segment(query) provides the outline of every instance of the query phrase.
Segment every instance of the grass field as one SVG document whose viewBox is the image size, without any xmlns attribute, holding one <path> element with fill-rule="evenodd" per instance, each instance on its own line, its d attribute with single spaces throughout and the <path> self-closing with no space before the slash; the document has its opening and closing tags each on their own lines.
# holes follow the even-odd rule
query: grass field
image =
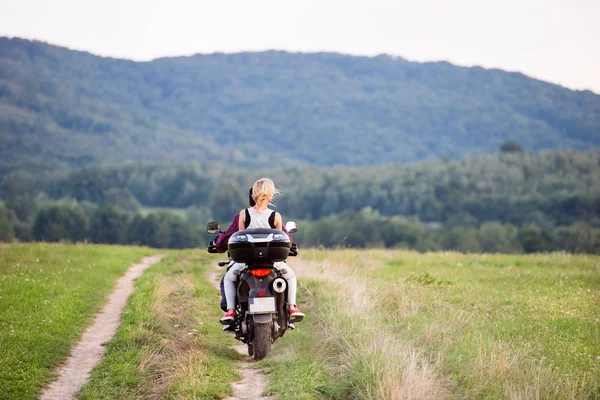
<svg viewBox="0 0 600 400">
<path fill-rule="evenodd" d="M 342 251 L 303 251 L 302 257 L 291 263 L 299 276 L 305 310 L 309 311 L 311 318 L 287 340 L 279 342 L 272 357 L 262 363 L 271 376 L 271 393 L 287 398 L 467 398 L 599 398 L 600 354 L 600 257 L 558 254 L 523 256 L 488 255 L 465 255 L 453 253 L 422 254 L 400 251 Z M 289 395 L 289 380 L 282 368 L 295 372 L 296 395 Z"/>
<path fill-rule="evenodd" d="M 218 321 L 222 314 L 218 305 L 220 298 L 218 292 L 206 278 L 206 270 L 214 268 L 214 257 L 199 251 L 182 251 L 172 254 L 160 264 L 147 271 L 136 283 L 136 291 L 129 300 L 116 337 L 107 344 L 107 356 L 94 371 L 91 380 L 78 396 L 82 399 L 154 399 L 158 398 L 203 399 L 223 398 L 233 393 L 230 383 L 240 377 L 232 363 L 242 357 L 229 346 L 237 343 L 230 335 L 224 334 Z"/>
<path fill-rule="evenodd" d="M 600 398 L 600 257 L 559 254 L 521 256 L 444 253 L 419 254 L 407 251 L 303 250 L 300 257 L 289 260 L 299 278 L 299 302 L 308 318 L 276 342 L 271 356 L 257 364 L 269 378 L 268 394 L 280 399 L 383 399 L 464 398 L 553 399 Z M 107 344 L 107 355 L 78 397 L 85 399 L 223 398 L 232 394 L 231 382 L 239 378 L 233 363 L 241 357 L 229 347 L 237 342 L 221 331 L 218 292 L 205 276 L 218 258 L 197 250 L 173 252 L 136 281 L 136 290 L 128 302 L 117 336 Z M 34 398 L 42 384 L 49 379 L 51 367 L 62 359 L 117 278 L 132 263 L 149 253 L 147 249 L 102 246 L 34 245 L 10 244 L 0 248 L 0 336 L 4 350 L 0 356 L 0 393 L 7 398 Z"/>
<path fill-rule="evenodd" d="M 75 343 L 113 289 L 116 280 L 133 264 L 143 257 L 157 252 L 151 249 L 110 246 L 54 244 L 15 244 L 0 244 L 0 398 L 13 399 L 35 399 L 43 385 L 51 379 L 53 367 L 65 359 L 71 347 Z"/>
</svg>

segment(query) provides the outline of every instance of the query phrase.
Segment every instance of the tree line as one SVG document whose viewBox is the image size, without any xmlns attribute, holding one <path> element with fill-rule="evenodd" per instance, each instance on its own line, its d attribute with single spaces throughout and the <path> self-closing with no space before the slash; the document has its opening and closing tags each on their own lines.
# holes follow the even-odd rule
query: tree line
<svg viewBox="0 0 600 400">
<path fill-rule="evenodd" d="M 367 248 L 373 247 L 384 248 L 399 248 L 414 249 L 421 252 L 447 250 L 474 253 L 482 252 L 491 253 L 531 253 L 555 251 L 564 251 L 576 253 L 600 253 L 600 229 L 591 226 L 585 222 L 578 222 L 573 225 L 553 228 L 543 228 L 534 223 L 528 223 L 518 226 L 497 222 L 485 222 L 480 227 L 462 226 L 452 226 L 435 223 L 424 223 L 416 219 L 401 217 L 385 217 L 367 207 L 359 212 L 346 212 L 312 222 L 301 222 L 299 232 L 294 236 L 301 245 L 313 247 L 323 246 L 327 248 L 344 247 Z"/>
<path fill-rule="evenodd" d="M 315 221 L 300 221 L 300 231 L 294 235 L 294 241 L 301 246 L 334 248 L 339 247 L 368 248 L 405 248 L 420 251 L 432 251 L 449 250 L 464 252 L 513 253 L 530 253 L 554 251 L 564 251 L 576 253 L 600 253 L 600 230 L 582 221 L 569 226 L 550 228 L 543 228 L 533 222 L 518 226 L 496 222 L 485 222 L 480 227 L 462 226 L 450 226 L 437 223 L 425 223 L 414 218 L 383 216 L 369 208 L 356 212 L 348 211 Z M 0 241 L 63 241 L 134 245 L 175 249 L 203 247 L 213 238 L 204 232 L 205 223 L 193 223 L 168 211 L 132 215 L 113 205 L 96 206 L 91 203 L 80 204 L 72 201 L 64 201 L 41 207 L 29 221 L 19 221 L 14 211 L 0 206 Z"/>
<path fill-rule="evenodd" d="M 0 206 L 0 241 L 12 241 L 16 239 L 23 241 L 36 241 L 57 242 L 62 241 L 110 244 L 138 245 L 159 248 L 169 248 L 180 249 L 204 246 L 207 242 L 203 227 L 195 226 L 187 222 L 182 218 L 169 212 L 160 212 L 131 215 L 114 205 L 95 206 L 89 203 L 82 205 L 75 202 L 60 202 L 40 208 L 30 220 L 24 221 L 18 220 L 14 211 Z"/>
<path fill-rule="evenodd" d="M 247 191 L 254 181 L 263 176 L 272 177 L 284 195 L 275 200 L 278 211 L 291 218 L 316 220 L 345 211 L 359 211 L 368 206 L 386 216 L 414 216 L 425 222 L 439 222 L 451 225 L 463 224 L 474 226 L 493 221 L 512 224 L 535 223 L 543 227 L 565 226 L 584 220 L 595 226 L 600 226 L 600 154 L 596 151 L 555 150 L 536 154 L 520 152 L 507 152 L 463 159 L 357 168 L 319 168 L 304 166 L 267 169 L 257 172 L 222 164 L 200 163 L 177 166 L 131 164 L 123 166 L 85 168 L 73 171 L 63 171 L 44 175 L 35 182 L 34 192 L 43 192 L 53 199 L 68 198 L 100 204 L 115 201 L 139 203 L 143 206 L 177 208 L 200 207 L 217 219 L 226 219 L 244 206 Z"/>
<path fill-rule="evenodd" d="M 332 168 L 295 167 L 249 173 L 245 170 L 218 164 L 193 164 L 174 166 L 132 164 L 53 172 L 35 177 L 24 171 L 12 171 L 0 180 L 0 224 L 2 240 L 62 240 L 133 244 L 176 248 L 204 246 L 209 238 L 203 232 L 205 223 L 214 218 L 225 224 L 247 204 L 247 190 L 255 179 L 264 176 L 272 177 L 285 194 L 273 200 L 284 219 L 301 219 L 302 227 L 297 239 L 299 244 L 308 246 L 405 247 L 423 251 L 438 250 L 525 252 L 560 250 L 579 252 L 598 252 L 597 239 L 600 226 L 600 155 L 594 151 L 585 152 L 561 150 L 532 154 L 526 153 L 512 145 L 512 150 L 497 154 L 454 160 L 382 167 Z"/>
</svg>

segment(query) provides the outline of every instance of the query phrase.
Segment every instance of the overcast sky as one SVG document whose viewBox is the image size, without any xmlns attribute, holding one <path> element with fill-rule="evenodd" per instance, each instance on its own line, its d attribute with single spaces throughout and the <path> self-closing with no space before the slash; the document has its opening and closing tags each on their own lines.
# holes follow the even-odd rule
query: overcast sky
<svg viewBox="0 0 600 400">
<path fill-rule="evenodd" d="M 202 53 L 276 49 L 307 52 L 330 51 L 359 55 L 393 54 L 415 61 L 446 60 L 458 65 L 491 67 L 523 72 L 527 75 L 575 89 L 590 89 L 600 94 L 600 0 L 371 0 L 367 1 L 311 0 L 292 1 L 280 0 L 167 1 L 151 0 L 0 0 L 0 36 L 14 36 L 39 40 L 100 55 L 137 60 Z"/>
</svg>

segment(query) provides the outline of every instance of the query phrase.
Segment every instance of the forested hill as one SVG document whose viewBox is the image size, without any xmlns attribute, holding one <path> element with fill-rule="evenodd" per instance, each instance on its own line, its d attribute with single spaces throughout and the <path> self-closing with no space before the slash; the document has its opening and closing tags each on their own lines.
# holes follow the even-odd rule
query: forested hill
<svg viewBox="0 0 600 400">
<path fill-rule="evenodd" d="M 239 165 L 266 163 L 274 152 L 281 155 L 276 163 L 303 163 L 315 165 L 364 165 L 447 157 L 457 158 L 466 154 L 493 152 L 508 138 L 516 139 L 529 151 L 555 147 L 586 148 L 600 146 L 600 96 L 588 91 L 573 91 L 515 73 L 477 68 L 461 68 L 444 62 L 416 63 L 389 56 L 359 57 L 328 53 L 300 54 L 273 51 L 256 53 L 216 54 L 138 62 L 99 57 L 42 43 L 18 39 L 0 38 L 0 174 L 22 166 L 30 170 L 80 166 L 94 163 L 133 160 L 180 162 L 228 159 Z"/>
<path fill-rule="evenodd" d="M 20 170 L 6 174 L 0 182 L 0 242 L 16 237 L 21 240 L 78 241 L 87 239 L 99 243 L 137 243 L 157 247 L 195 247 L 203 240 L 201 234 L 207 221 L 217 219 L 225 223 L 247 203 L 247 190 L 256 179 L 262 176 L 272 177 L 284 194 L 273 201 L 285 218 L 301 219 L 302 231 L 297 237 L 302 246 L 401 246 L 423 250 L 453 249 L 472 252 L 529 252 L 555 250 L 600 253 L 600 153 L 596 151 L 553 150 L 536 154 L 516 151 L 452 160 L 380 166 L 335 168 L 304 166 L 281 168 L 275 165 L 271 169 L 258 171 L 226 166 L 222 163 L 191 163 L 186 165 L 134 164 L 115 166 L 94 166 L 35 175 Z"/>
<path fill-rule="evenodd" d="M 452 225 L 479 224 L 485 221 L 501 221 L 519 225 L 529 221 L 542 225 L 567 225 L 582 220 L 600 226 L 600 153 L 559 150 L 530 154 L 516 152 L 465 158 L 461 160 L 367 167 L 340 168 L 306 167 L 275 168 L 250 173 L 246 170 L 213 164 L 180 166 L 150 165 L 131 165 L 116 167 L 90 167 L 75 171 L 53 173 L 38 179 L 36 188 L 54 199 L 68 198 L 95 203 L 140 203 L 144 206 L 175 208 L 201 208 L 207 220 L 212 216 L 223 221 L 231 218 L 247 201 L 247 190 L 258 177 L 271 176 L 285 194 L 275 200 L 278 210 L 288 217 L 315 220 L 343 212 L 356 212 L 369 207 L 385 216 L 399 215 L 416 217 L 423 221 L 448 223 Z M 28 180 L 14 178 L 20 182 Z"/>
</svg>

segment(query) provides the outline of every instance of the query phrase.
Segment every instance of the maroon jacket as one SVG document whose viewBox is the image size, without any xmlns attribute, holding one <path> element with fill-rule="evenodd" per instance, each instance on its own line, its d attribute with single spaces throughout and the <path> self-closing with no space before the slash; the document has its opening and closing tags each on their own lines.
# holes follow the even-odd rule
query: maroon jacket
<svg viewBox="0 0 600 400">
<path fill-rule="evenodd" d="M 238 231 L 239 223 L 239 214 L 236 214 L 231 224 L 227 230 L 219 235 L 214 241 L 218 253 L 223 253 L 227 251 L 227 246 L 229 238 L 236 232 Z M 290 244 L 292 244 L 292 238 L 284 224 L 281 229 L 287 234 L 290 239 Z"/>
</svg>

